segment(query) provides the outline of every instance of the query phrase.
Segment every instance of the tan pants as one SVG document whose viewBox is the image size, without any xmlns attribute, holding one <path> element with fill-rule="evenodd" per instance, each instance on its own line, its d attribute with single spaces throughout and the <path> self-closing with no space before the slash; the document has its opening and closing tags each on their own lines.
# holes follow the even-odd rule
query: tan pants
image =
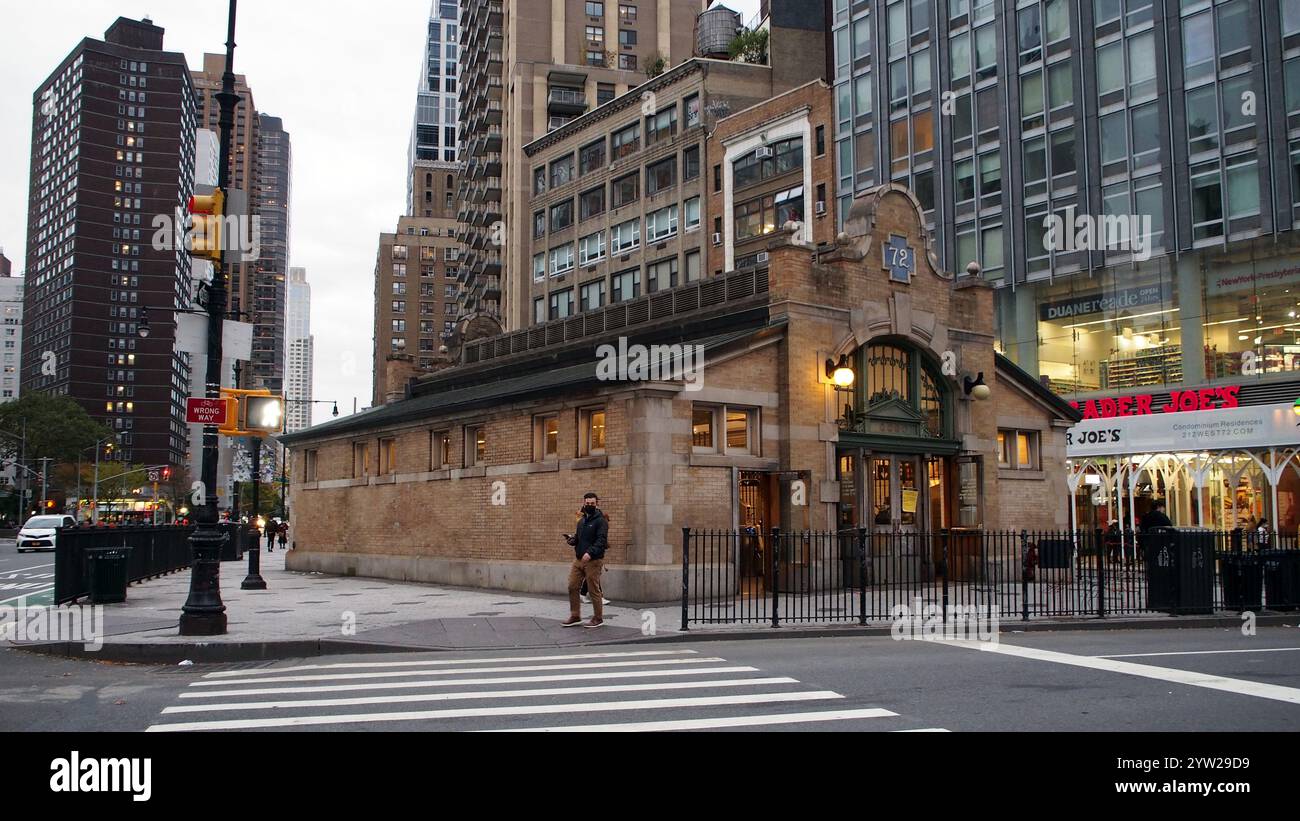
<svg viewBox="0 0 1300 821">
<path fill-rule="evenodd" d="M 584 565 L 580 559 L 576 559 L 571 566 L 568 582 L 568 589 L 571 619 L 581 619 L 579 593 L 584 577 L 587 583 L 588 593 L 593 605 L 595 621 L 603 621 L 603 595 L 600 579 L 603 568 L 603 560 L 591 560 Z"/>
</svg>

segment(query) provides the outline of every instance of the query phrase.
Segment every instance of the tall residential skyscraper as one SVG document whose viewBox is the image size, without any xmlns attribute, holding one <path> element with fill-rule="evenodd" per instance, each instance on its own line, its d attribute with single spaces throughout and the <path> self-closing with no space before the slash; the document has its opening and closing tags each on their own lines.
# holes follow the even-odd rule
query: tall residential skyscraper
<svg viewBox="0 0 1300 821">
<path fill-rule="evenodd" d="M 412 132 L 408 159 L 412 164 L 417 160 L 455 162 L 459 159 L 456 135 L 458 103 L 457 96 L 459 69 L 458 29 L 460 9 L 459 0 L 433 0 L 428 26 L 428 35 L 421 68 L 414 125 Z"/>
<path fill-rule="evenodd" d="M 188 295 L 191 262 L 183 247 L 156 250 L 151 242 L 154 216 L 173 217 L 192 192 L 196 127 L 195 91 L 183 54 L 163 51 L 164 30 L 148 20 L 117 19 L 101 40 L 83 39 L 34 92 L 27 267 L 21 366 L 22 389 L 66 395 L 78 401 L 92 417 L 123 435 L 120 459 L 149 464 L 182 464 L 186 448 L 184 402 L 190 374 L 185 356 L 174 352 L 174 329 L 169 322 L 154 322 L 147 338 L 138 337 L 140 309 L 152 306 L 161 317 Z"/>
<path fill-rule="evenodd" d="M 287 324 L 286 332 L 288 359 L 285 377 L 285 398 L 289 401 L 286 410 L 286 432 L 296 432 L 312 425 L 313 372 L 314 339 L 310 328 L 311 286 L 307 281 L 307 272 L 304 267 L 289 268 Z"/>
<path fill-rule="evenodd" d="M 292 157 L 290 135 L 284 129 L 280 118 L 259 114 L 259 138 L 257 156 L 259 193 L 257 198 L 260 221 L 260 256 L 253 266 L 251 317 L 254 327 L 250 387 L 267 388 L 277 393 L 283 390 L 287 352 L 285 327 L 287 278 L 290 253 L 291 225 L 290 209 L 291 197 Z"/>
<path fill-rule="evenodd" d="M 704 6 L 702 0 L 659 0 L 655 3 L 578 0 L 464 0 L 460 36 L 462 75 L 459 89 L 461 152 L 467 164 L 457 203 L 467 255 L 461 267 L 463 316 L 479 313 L 502 317 L 507 328 L 527 326 L 530 316 L 531 263 L 524 243 L 504 248 L 504 227 L 530 222 L 531 171 L 522 153 L 522 146 L 647 80 L 650 75 L 693 56 L 695 19 Z M 507 284 L 503 292 L 503 267 Z"/>
</svg>

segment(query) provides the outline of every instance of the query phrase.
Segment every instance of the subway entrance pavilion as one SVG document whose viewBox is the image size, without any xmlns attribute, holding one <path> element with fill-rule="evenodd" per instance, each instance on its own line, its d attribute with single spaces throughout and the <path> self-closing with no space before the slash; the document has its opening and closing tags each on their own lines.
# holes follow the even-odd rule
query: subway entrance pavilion
<svg viewBox="0 0 1300 821">
<path fill-rule="evenodd" d="M 941 529 L 1061 529 L 1069 523 L 1066 433 L 1081 414 L 993 350 L 993 291 L 981 276 L 939 270 L 916 199 L 904 188 L 886 185 L 858 196 L 839 240 L 819 248 L 795 243 L 796 225 L 775 232 L 758 265 L 521 330 L 462 342 L 438 373 L 388 383 L 403 386 L 382 406 L 283 438 L 291 449 L 296 548 L 287 556 L 290 569 L 552 593 L 562 592 L 572 554 L 560 536 L 571 531 L 583 492 L 595 490 L 611 520 L 605 588 L 620 601 L 665 601 L 680 596 L 682 528 L 820 530 L 862 526 L 874 533 L 932 532 Z M 681 351 L 702 352 L 702 369 L 640 379 L 600 358 L 612 351 L 633 354 L 639 345 L 682 345 Z"/>
</svg>

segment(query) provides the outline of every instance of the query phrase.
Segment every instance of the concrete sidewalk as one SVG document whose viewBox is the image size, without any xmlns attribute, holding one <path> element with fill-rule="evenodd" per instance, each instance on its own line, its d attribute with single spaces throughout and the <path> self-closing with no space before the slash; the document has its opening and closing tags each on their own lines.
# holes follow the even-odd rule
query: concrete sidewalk
<svg viewBox="0 0 1300 821">
<path fill-rule="evenodd" d="M 221 593 L 228 619 L 228 633 L 211 637 L 179 636 L 178 623 L 189 590 L 190 570 L 129 586 L 126 603 L 105 606 L 105 647 L 97 653 L 81 652 L 81 644 L 18 645 L 34 649 L 119 660 L 166 661 L 189 659 L 197 661 L 287 657 L 342 652 L 561 647 L 582 644 L 625 642 L 643 637 L 643 624 L 654 623 L 656 631 L 677 631 L 681 606 L 639 607 L 606 606 L 604 628 L 561 627 L 568 614 L 567 598 L 556 596 L 521 595 L 500 591 L 458 588 L 366 578 L 330 576 L 285 570 L 285 551 L 261 554 L 261 571 L 267 590 L 241 590 L 240 585 L 247 574 L 247 560 L 221 564 Z M 582 605 L 584 619 L 592 614 L 591 605 Z"/>
<path fill-rule="evenodd" d="M 248 561 L 221 564 L 222 598 L 227 608 L 228 632 L 220 637 L 180 637 L 177 624 L 189 590 L 190 570 L 131 586 L 126 604 L 105 606 L 104 647 L 92 652 L 79 642 L 4 643 L 42 652 L 106 660 L 149 663 L 227 662 L 306 657 L 340 653 L 535 648 L 655 641 L 693 641 L 845 636 L 889 636 L 889 623 L 786 624 L 776 629 L 761 624 L 695 625 L 682 632 L 680 602 L 631 607 L 614 604 L 605 608 L 606 626 L 596 630 L 560 627 L 569 609 L 565 598 L 364 578 L 331 576 L 285 570 L 285 552 L 262 553 L 261 573 L 268 586 L 264 591 L 240 590 Z M 1154 613 L 1128 617 L 1069 619 L 1002 620 L 1002 632 L 1063 630 L 1218 627 L 1238 630 L 1242 622 L 1236 614 L 1172 617 Z M 1258 615 L 1258 625 L 1296 625 L 1300 614 Z M 591 607 L 583 606 L 584 617 L 590 617 Z"/>
</svg>

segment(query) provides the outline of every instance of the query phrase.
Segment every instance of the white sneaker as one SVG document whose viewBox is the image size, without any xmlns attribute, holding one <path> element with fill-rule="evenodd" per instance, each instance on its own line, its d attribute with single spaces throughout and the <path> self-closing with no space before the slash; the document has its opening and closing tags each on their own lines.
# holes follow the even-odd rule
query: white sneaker
<svg viewBox="0 0 1300 821">
<path fill-rule="evenodd" d="M 606 599 L 602 597 L 603 605 L 608 605 L 611 603 L 610 600 Z"/>
<path fill-rule="evenodd" d="M 585 594 L 580 594 L 580 599 L 581 603 L 586 604 L 591 604 L 591 600 L 589 596 Z"/>
</svg>

